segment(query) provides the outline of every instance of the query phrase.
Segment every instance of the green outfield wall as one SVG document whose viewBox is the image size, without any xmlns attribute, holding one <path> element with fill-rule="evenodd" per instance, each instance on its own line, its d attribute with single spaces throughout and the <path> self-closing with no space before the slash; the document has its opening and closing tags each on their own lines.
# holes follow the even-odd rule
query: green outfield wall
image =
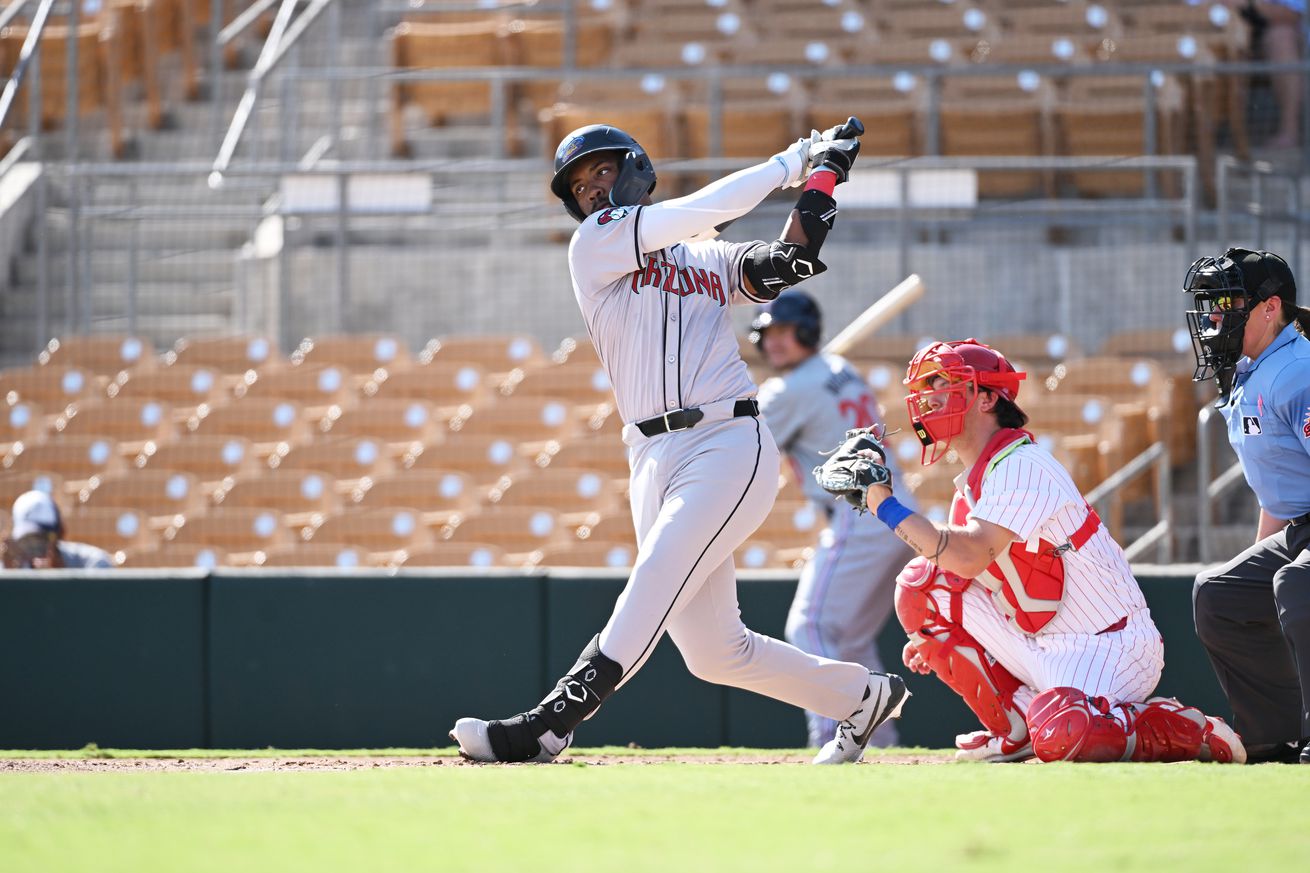
<svg viewBox="0 0 1310 873">
<path fill-rule="evenodd" d="M 458 715 L 509 715 L 535 703 L 604 622 L 625 580 L 606 573 L 557 571 L 548 573 L 335 572 L 158 571 L 83 573 L 54 571 L 0 574 L 0 749 L 78 748 L 88 743 L 125 748 L 332 748 L 449 745 L 446 732 Z M 798 747 L 805 741 L 800 712 L 750 693 L 710 685 L 689 676 L 675 648 L 665 639 L 642 671 L 579 733 L 579 744 Z M 1193 569 L 1159 573 L 1142 569 L 1138 576 L 1166 643 L 1166 668 L 1159 691 L 1226 717 L 1226 705 L 1191 625 L 1190 594 Z M 976 723 L 960 702 L 934 679 L 911 675 L 913 696 L 900 723 L 906 744 L 943 746 Z M 744 620 L 759 631 L 780 637 L 796 580 L 779 575 L 745 577 L 739 587 Z M 889 627 L 879 640 L 885 662 L 898 665 L 903 635 Z"/>
</svg>

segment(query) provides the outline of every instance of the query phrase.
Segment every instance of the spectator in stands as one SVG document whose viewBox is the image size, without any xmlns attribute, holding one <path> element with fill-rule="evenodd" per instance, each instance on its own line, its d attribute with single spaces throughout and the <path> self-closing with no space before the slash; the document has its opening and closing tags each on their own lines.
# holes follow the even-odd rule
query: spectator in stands
<svg viewBox="0 0 1310 873">
<path fill-rule="evenodd" d="M 32 490 L 21 494 L 14 502 L 12 514 L 12 527 L 9 535 L 0 545 L 0 557 L 6 569 L 100 569 L 115 567 L 111 556 L 103 550 L 87 544 L 64 540 L 64 527 L 61 514 L 51 496 L 45 492 Z"/>
<path fill-rule="evenodd" d="M 1251 26 L 1251 51 L 1254 59 L 1277 63 L 1296 63 L 1301 60 L 1304 35 L 1305 0 L 1225 0 L 1226 4 L 1236 8 Z M 1277 130 L 1266 146 L 1275 149 L 1295 148 L 1300 143 L 1300 117 L 1302 77 L 1298 72 L 1275 73 L 1271 77 L 1279 116 Z"/>
</svg>

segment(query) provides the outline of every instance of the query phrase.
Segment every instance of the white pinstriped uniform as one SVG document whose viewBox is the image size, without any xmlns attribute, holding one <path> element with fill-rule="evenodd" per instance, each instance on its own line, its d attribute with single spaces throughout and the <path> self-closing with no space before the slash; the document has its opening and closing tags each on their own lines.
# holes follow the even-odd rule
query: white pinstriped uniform
<svg viewBox="0 0 1310 873">
<path fill-rule="evenodd" d="M 710 681 L 745 688 L 838 720 L 857 710 L 868 683 L 868 671 L 861 665 L 814 656 L 745 628 L 738 609 L 733 552 L 765 519 L 776 495 L 779 455 L 768 429 L 755 416 L 732 417 L 734 402 L 756 394 L 729 320 L 728 304 L 751 302 L 743 286 L 742 262 L 751 245 L 711 241 L 675 244 L 648 252 L 642 243 L 642 206 L 602 209 L 582 221 L 570 244 L 569 259 L 576 297 L 591 337 L 614 390 L 629 452 L 631 505 L 639 547 L 633 571 L 598 642 L 602 652 L 622 666 L 624 683 L 638 670 L 667 630 L 693 674 Z M 701 408 L 705 418 L 691 429 L 645 437 L 633 423 L 688 406 Z"/>
<path fill-rule="evenodd" d="M 1016 701 L 1024 710 L 1035 694 L 1059 686 L 1075 687 L 1092 696 L 1106 696 L 1111 704 L 1144 701 L 1157 685 L 1163 665 L 1163 643 L 1122 550 L 1103 524 L 1080 549 L 1064 553 L 1065 591 L 1056 616 L 1034 636 L 1021 631 L 995 604 L 991 592 L 975 582 L 963 595 L 963 626 L 994 657 L 1028 687 L 1016 694 Z M 1044 448 L 1027 443 L 1004 457 L 984 479 L 976 501 L 967 489 L 966 473 L 956 479 L 957 487 L 971 505 L 970 516 L 1010 529 L 1019 541 L 1041 538 L 1052 544 L 1065 544 L 1086 518 L 1087 506 L 1066 470 Z M 934 590 L 939 609 L 949 615 L 948 595 Z M 1127 623 L 1123 630 L 1101 633 L 1125 618 Z"/>
</svg>

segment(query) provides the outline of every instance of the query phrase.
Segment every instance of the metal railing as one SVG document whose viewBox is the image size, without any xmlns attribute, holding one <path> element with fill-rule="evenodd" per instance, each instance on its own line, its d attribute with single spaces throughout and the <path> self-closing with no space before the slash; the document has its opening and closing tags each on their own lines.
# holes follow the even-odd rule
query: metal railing
<svg viewBox="0 0 1310 873">
<path fill-rule="evenodd" d="M 1304 208 L 1303 189 L 1303 174 L 1297 170 L 1277 167 L 1266 161 L 1244 162 L 1230 156 L 1221 156 L 1216 163 L 1217 215 L 1219 241 L 1226 246 L 1231 239 L 1231 217 L 1235 214 L 1254 221 L 1255 228 L 1254 243 L 1256 249 L 1265 250 L 1268 225 L 1290 226 L 1292 234 L 1291 250 L 1288 259 L 1295 275 L 1301 272 L 1301 245 L 1303 225 L 1310 221 L 1310 216 Z M 1249 177 L 1252 187 L 1251 198 L 1239 203 L 1233 203 L 1230 190 L 1232 178 L 1241 176 Z M 1275 198 L 1282 202 L 1271 203 Z"/>
<path fill-rule="evenodd" d="M 1155 468 L 1155 500 L 1159 508 L 1160 520 L 1137 539 L 1125 547 L 1125 553 L 1129 561 L 1137 560 L 1148 549 L 1155 545 L 1158 563 L 1170 563 L 1173 555 L 1173 524 L 1171 468 L 1167 444 L 1158 441 L 1130 461 L 1089 492 L 1084 498 L 1104 516 L 1104 505 L 1107 500 L 1148 468 Z"/>
<path fill-rule="evenodd" d="M 1246 480 L 1240 462 L 1235 462 L 1212 480 L 1213 461 L 1212 432 L 1211 422 L 1217 419 L 1224 422 L 1222 414 L 1213 405 L 1208 405 L 1199 410 L 1197 433 L 1197 472 L 1198 553 L 1203 564 L 1215 560 L 1211 550 L 1212 534 L 1214 523 L 1213 509 L 1216 503 L 1226 494 Z"/>
</svg>

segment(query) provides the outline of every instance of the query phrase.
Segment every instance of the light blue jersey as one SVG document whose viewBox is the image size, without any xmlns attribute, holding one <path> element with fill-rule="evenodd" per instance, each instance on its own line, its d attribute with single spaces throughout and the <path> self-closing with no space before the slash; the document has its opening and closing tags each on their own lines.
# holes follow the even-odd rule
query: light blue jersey
<svg viewBox="0 0 1310 873">
<path fill-rule="evenodd" d="M 1280 519 L 1295 518 L 1310 512 L 1310 342 L 1298 332 L 1294 324 L 1289 324 L 1254 361 L 1244 357 L 1238 363 L 1230 401 L 1222 410 L 1228 424 L 1229 439 L 1240 460 L 1246 478 L 1261 506 L 1268 514 Z"/>
</svg>

